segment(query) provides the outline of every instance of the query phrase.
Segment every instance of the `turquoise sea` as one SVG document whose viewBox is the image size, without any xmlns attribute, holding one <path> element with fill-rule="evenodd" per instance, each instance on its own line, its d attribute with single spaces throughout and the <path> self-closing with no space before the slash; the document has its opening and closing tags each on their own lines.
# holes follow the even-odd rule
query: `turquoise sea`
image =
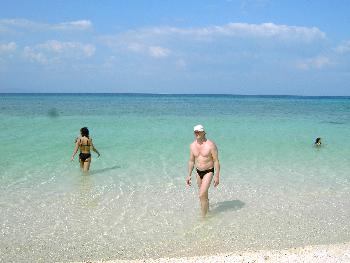
<svg viewBox="0 0 350 263">
<path fill-rule="evenodd" d="M 82 94 L 0 94 L 0 138 L 1 142 L 0 175 L 0 262 L 62 262 L 92 260 L 154 258 L 213 254 L 254 249 L 273 249 L 350 241 L 350 97 L 243 96 L 215 95 Z M 204 221 L 201 217 L 196 183 L 188 189 L 185 185 L 190 143 L 194 140 L 192 127 L 197 124 L 205 125 L 208 137 L 217 143 L 221 168 L 221 181 L 219 187 L 209 189 L 210 213 Z M 87 126 L 96 147 L 101 153 L 100 159 L 94 154 L 89 175 L 83 175 L 79 170 L 78 157 L 74 162 L 70 162 L 75 140 L 82 126 Z M 322 137 L 323 146 L 317 149 L 312 145 L 316 137 Z"/>
</svg>

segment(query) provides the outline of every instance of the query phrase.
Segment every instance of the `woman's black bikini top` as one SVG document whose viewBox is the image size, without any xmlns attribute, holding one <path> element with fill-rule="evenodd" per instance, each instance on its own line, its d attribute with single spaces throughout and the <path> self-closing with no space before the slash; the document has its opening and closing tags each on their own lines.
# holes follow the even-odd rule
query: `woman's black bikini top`
<svg viewBox="0 0 350 263">
<path fill-rule="evenodd" d="M 83 145 L 80 137 L 80 142 L 81 142 L 80 146 L 91 146 L 89 143 L 89 138 L 87 141 L 88 144 L 84 145 L 84 143 Z"/>
</svg>

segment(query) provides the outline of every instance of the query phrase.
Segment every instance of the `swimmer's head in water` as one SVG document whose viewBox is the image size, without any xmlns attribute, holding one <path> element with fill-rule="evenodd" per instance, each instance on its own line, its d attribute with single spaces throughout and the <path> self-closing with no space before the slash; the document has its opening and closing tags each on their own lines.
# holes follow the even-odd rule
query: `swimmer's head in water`
<svg viewBox="0 0 350 263">
<path fill-rule="evenodd" d="M 320 145 L 321 143 L 321 139 L 319 136 L 317 139 L 316 137 L 315 143 L 316 145 Z"/>
</svg>

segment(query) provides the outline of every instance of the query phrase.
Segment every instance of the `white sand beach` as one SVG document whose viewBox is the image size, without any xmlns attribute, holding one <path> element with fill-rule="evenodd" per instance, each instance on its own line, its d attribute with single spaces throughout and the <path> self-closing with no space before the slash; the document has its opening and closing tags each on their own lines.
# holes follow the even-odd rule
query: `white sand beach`
<svg viewBox="0 0 350 263">
<path fill-rule="evenodd" d="M 288 262 L 298 263 L 300 262 L 335 263 L 350 262 L 350 242 L 345 243 L 326 245 L 309 246 L 279 250 L 270 250 L 248 251 L 223 254 L 208 256 L 187 257 L 179 258 L 142 259 L 136 260 L 120 260 L 98 261 L 83 261 L 86 263 L 142 263 L 177 263 L 181 262 L 198 263 L 209 263 L 213 262 L 224 263 L 248 263 L 271 262 L 277 262 L 281 263 Z"/>
</svg>

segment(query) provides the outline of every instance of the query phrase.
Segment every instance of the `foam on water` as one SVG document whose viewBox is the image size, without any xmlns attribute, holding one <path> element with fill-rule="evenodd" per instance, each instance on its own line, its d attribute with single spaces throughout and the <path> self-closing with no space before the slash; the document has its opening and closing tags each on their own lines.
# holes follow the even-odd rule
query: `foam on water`
<svg viewBox="0 0 350 263">
<path fill-rule="evenodd" d="M 297 98 L 214 96 L 74 95 L 1 95 L 0 132 L 2 147 L 0 178 L 0 259 L 6 262 L 47 262 L 95 259 L 130 259 L 146 257 L 201 255 L 247 249 L 276 248 L 349 241 L 350 169 L 350 98 Z M 193 139 L 192 126 L 199 123 L 205 125 L 208 134 L 218 145 L 222 170 L 220 188 L 210 188 L 210 213 L 205 220 L 200 219 L 197 187 L 185 188 L 184 181 L 186 176 L 189 144 Z M 77 161 L 70 163 L 74 140 L 81 126 L 88 126 L 96 146 L 102 154 L 98 160 L 94 154 L 90 175 L 80 174 Z M 313 140 L 319 136 L 323 138 L 324 145 L 318 150 L 313 147 Z"/>
</svg>

